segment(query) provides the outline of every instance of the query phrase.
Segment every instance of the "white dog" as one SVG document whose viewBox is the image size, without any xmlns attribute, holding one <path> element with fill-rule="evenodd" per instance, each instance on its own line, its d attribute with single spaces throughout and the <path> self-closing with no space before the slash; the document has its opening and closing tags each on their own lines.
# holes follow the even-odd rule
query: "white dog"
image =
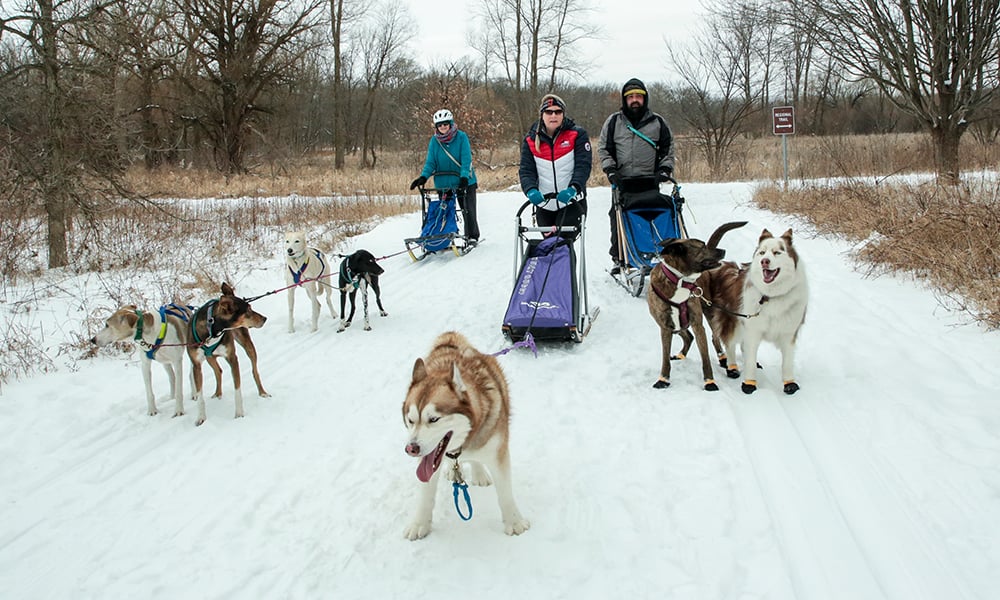
<svg viewBox="0 0 1000 600">
<path fill-rule="evenodd" d="M 748 395 L 756 390 L 757 353 L 760 343 L 764 340 L 774 343 L 781 350 L 783 389 L 786 394 L 793 394 L 800 389 L 794 378 L 794 354 L 798 333 L 804 322 L 809 294 L 805 272 L 792 242 L 792 230 L 788 229 L 780 238 L 776 238 L 765 228 L 759 239 L 757 248 L 750 264 L 743 295 L 742 310 L 744 314 L 755 316 L 743 320 L 742 346 L 745 365 L 742 389 Z"/>
<path fill-rule="evenodd" d="M 172 304 L 161 307 L 159 311 L 141 311 L 134 305 L 121 306 L 105 321 L 105 327 L 90 340 L 99 348 L 117 341 L 132 339 L 138 341 L 141 347 L 141 365 L 147 400 L 148 414 L 152 416 L 158 413 L 152 386 L 151 364 L 154 360 L 164 366 L 170 385 L 170 393 L 175 401 L 174 417 L 184 415 L 183 394 L 183 364 L 186 351 L 185 345 L 188 339 L 187 327 L 192 313 L 190 307 Z"/>
<path fill-rule="evenodd" d="M 328 280 L 332 275 L 326 256 L 318 249 L 307 246 L 305 233 L 300 231 L 286 233 L 285 239 L 286 261 L 285 284 L 293 287 L 288 288 L 288 333 L 294 332 L 294 315 L 295 289 L 299 287 L 304 289 L 311 303 L 311 331 L 317 331 L 319 316 L 321 309 L 317 295 L 325 295 L 325 300 L 332 318 L 336 320 L 337 314 L 333 305 L 333 286 Z"/>
</svg>

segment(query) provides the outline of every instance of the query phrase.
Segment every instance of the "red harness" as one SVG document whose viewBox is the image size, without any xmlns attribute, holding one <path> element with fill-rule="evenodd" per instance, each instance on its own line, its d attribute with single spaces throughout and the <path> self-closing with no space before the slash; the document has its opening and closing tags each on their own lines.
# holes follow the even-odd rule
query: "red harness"
<svg viewBox="0 0 1000 600">
<path fill-rule="evenodd" d="M 676 330 L 684 330 L 689 328 L 689 315 L 687 299 L 679 303 L 675 302 L 656 286 L 651 284 L 652 289 L 660 299 L 672 306 L 677 308 L 679 312 L 679 322 Z M 700 297 L 702 293 L 702 289 L 692 282 L 682 279 L 664 263 L 660 263 L 660 267 L 669 281 L 674 284 L 683 288 L 688 289 L 691 293 L 689 297 Z"/>
</svg>

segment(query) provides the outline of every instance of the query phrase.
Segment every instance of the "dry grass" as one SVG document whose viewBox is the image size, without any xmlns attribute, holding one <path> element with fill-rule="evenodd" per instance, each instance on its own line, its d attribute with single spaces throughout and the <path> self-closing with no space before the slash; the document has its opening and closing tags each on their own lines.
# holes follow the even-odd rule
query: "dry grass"
<svg viewBox="0 0 1000 600">
<path fill-rule="evenodd" d="M 1000 188 L 994 183 L 947 190 L 933 185 L 865 185 L 854 182 L 825 187 L 816 187 L 784 191 L 772 185 L 755 191 L 754 200 L 762 209 L 800 215 L 821 233 L 840 235 L 862 243 L 856 257 L 867 265 L 869 275 L 898 271 L 909 273 L 929 282 L 944 306 L 966 312 L 974 320 L 994 329 L 1000 328 L 1000 211 Z"/>
</svg>

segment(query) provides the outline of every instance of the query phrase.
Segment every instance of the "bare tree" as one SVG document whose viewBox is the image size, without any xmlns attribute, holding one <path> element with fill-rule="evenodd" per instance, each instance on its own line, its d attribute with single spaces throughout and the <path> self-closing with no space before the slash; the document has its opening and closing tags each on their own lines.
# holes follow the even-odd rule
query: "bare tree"
<svg viewBox="0 0 1000 600">
<path fill-rule="evenodd" d="M 228 174 L 246 171 L 247 138 L 254 117 L 267 109 L 256 102 L 264 91 L 294 76 L 300 61 L 318 42 L 307 33 L 322 25 L 322 0 L 305 0 L 299 4 L 276 0 L 177 0 L 184 18 L 183 32 L 190 68 L 182 72 L 180 78 L 200 112 L 199 122 L 212 142 L 218 168 Z"/>
<path fill-rule="evenodd" d="M 681 118 L 696 132 L 696 144 L 705 157 L 714 175 L 720 175 L 734 141 L 743 133 L 745 121 L 758 111 L 766 89 L 767 71 L 761 66 L 761 50 L 772 38 L 772 22 L 762 18 L 752 3 L 743 3 L 735 10 L 716 11 L 707 18 L 703 35 L 695 37 L 691 45 L 679 48 L 668 43 L 669 55 L 686 86 L 676 104 L 679 108 Z"/>
<path fill-rule="evenodd" d="M 92 211 L 108 191 L 122 192 L 120 176 L 123 166 L 115 144 L 117 125 L 107 93 L 106 67 L 85 42 L 89 37 L 88 30 L 114 2 L 55 2 L 51 0 L 32 0 L 24 3 L 22 13 L 6 13 L 0 21 L 0 35 L 23 50 L 0 71 L 0 87 L 11 93 L 3 98 L 9 104 L 0 111 L 1 142 L 19 175 L 20 196 L 44 208 L 47 227 L 48 265 L 54 268 L 69 265 L 69 233 L 74 213 Z"/>
<path fill-rule="evenodd" d="M 585 22 L 592 10 L 585 0 L 482 0 L 479 17 L 482 23 L 478 39 L 473 39 L 473 45 L 484 59 L 484 63 L 495 66 L 500 76 L 514 92 L 514 103 L 522 129 L 537 117 L 533 105 L 544 92 L 553 90 L 561 74 L 580 74 L 583 65 L 573 50 L 575 43 L 594 35 L 596 29 Z"/>
<path fill-rule="evenodd" d="M 365 82 L 365 95 L 363 103 L 362 156 L 362 167 L 374 167 L 376 163 L 375 117 L 383 89 L 389 79 L 395 76 L 400 69 L 408 67 L 410 62 L 403 52 L 406 45 L 413 35 L 410 17 L 406 8 L 395 2 L 389 2 L 373 12 L 377 15 L 364 29 L 360 39 L 360 52 L 363 62 L 363 75 Z"/>
<path fill-rule="evenodd" d="M 804 0 L 823 19 L 818 30 L 826 49 L 846 73 L 872 81 L 902 110 L 919 118 L 932 136 L 938 181 L 947 184 L 958 184 L 960 175 L 959 142 L 970 123 L 980 117 L 997 92 L 1000 69 L 1000 0 L 939 0 L 914 2 L 910 0 Z"/>
<path fill-rule="evenodd" d="M 361 3 L 344 0 L 329 0 L 330 10 L 331 37 L 334 55 L 333 62 L 333 141 L 335 157 L 335 169 L 343 169 L 345 164 L 346 144 L 346 121 L 349 115 L 348 104 L 348 91 L 345 85 L 346 75 L 344 67 L 344 54 L 347 49 L 347 34 L 345 26 L 361 18 L 365 13 L 365 7 Z"/>
</svg>

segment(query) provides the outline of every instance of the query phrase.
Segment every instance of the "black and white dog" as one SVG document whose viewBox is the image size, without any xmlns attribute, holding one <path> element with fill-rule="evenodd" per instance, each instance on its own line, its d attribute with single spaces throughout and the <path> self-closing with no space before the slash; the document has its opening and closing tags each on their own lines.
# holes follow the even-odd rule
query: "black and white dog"
<svg viewBox="0 0 1000 600">
<path fill-rule="evenodd" d="M 374 292 L 380 315 L 384 317 L 388 315 L 382 305 L 380 295 L 379 276 L 385 272 L 375 258 L 369 251 L 363 249 L 346 256 L 340 264 L 339 275 L 341 322 L 338 332 L 342 332 L 350 325 L 355 313 L 355 305 L 357 290 L 361 288 L 364 313 L 364 330 L 371 331 L 369 318 L 367 289 L 370 284 Z M 348 294 L 350 298 L 350 309 L 349 313 L 345 310 Z"/>
</svg>

